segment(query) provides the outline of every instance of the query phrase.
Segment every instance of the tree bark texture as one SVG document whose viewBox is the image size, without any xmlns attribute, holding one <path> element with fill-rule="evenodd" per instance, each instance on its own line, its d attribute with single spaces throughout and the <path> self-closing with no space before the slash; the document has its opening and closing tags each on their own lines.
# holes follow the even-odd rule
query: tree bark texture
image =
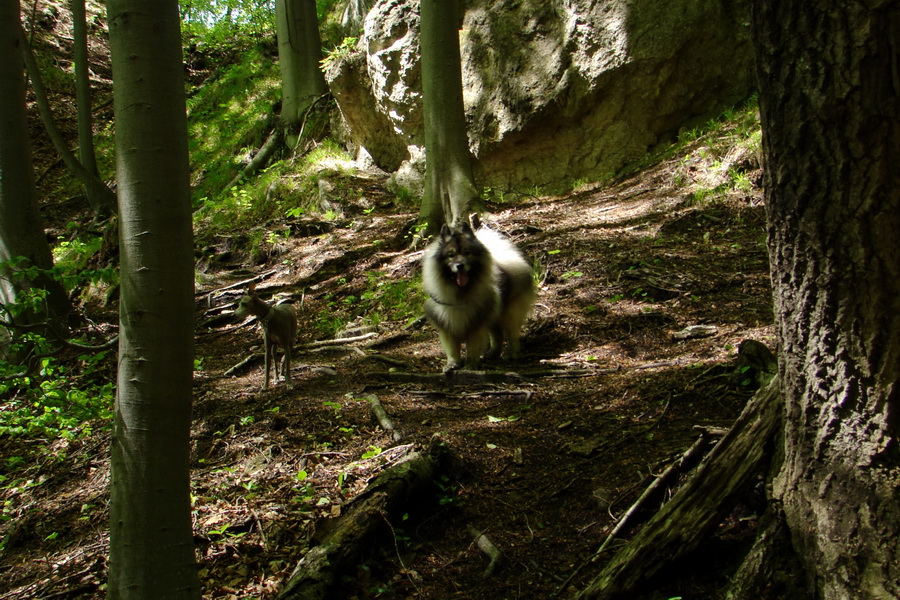
<svg viewBox="0 0 900 600">
<path fill-rule="evenodd" d="M 193 261 L 186 116 L 178 3 L 174 0 L 110 0 L 107 4 L 114 85 L 121 269 L 120 334 L 118 384 L 112 445 L 111 478 L 109 597 L 150 600 L 201 597 L 192 536 L 189 476 L 189 454 L 193 353 Z"/>
<path fill-rule="evenodd" d="M 36 202 L 30 142 L 27 129 L 25 80 L 20 37 L 20 9 L 18 0 L 0 0 L 0 263 L 5 263 L 17 257 L 26 257 L 31 264 L 44 269 L 52 268 L 52 257 Z M 33 285 L 47 289 L 50 312 L 58 316 L 65 314 L 69 306 L 67 297 L 61 285 L 48 277 L 32 282 L 14 279 L 7 267 L 0 269 L 0 304 L 7 306 L 14 304 L 20 292 Z"/>
<path fill-rule="evenodd" d="M 277 0 L 275 4 L 276 8 L 276 27 L 280 68 L 282 79 L 282 118 L 292 131 L 299 129 L 304 113 L 312 104 L 316 98 L 327 92 L 327 86 L 320 65 L 322 55 L 315 0 Z"/>
<path fill-rule="evenodd" d="M 457 0 L 421 0 L 420 34 L 426 163 L 426 175 L 420 220 L 427 224 L 429 233 L 437 233 L 443 223 L 459 224 L 466 220 L 469 212 L 478 199 L 470 157 L 463 99 L 458 29 L 459 19 Z"/>
<path fill-rule="evenodd" d="M 900 410 L 900 109 L 900 4 L 886 1 L 840 3 L 822 0 L 755 0 L 753 17 L 766 169 L 769 246 L 779 341 L 779 375 L 785 400 L 785 460 L 772 492 L 783 509 L 793 545 L 806 571 L 808 592 L 815 598 L 900 598 L 900 449 L 897 444 Z"/>
</svg>

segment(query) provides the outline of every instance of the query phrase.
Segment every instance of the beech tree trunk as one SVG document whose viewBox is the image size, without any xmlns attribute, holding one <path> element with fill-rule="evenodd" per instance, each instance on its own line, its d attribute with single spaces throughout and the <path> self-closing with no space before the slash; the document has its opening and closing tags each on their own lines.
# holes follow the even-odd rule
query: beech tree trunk
<svg viewBox="0 0 900 600">
<path fill-rule="evenodd" d="M 899 101 L 900 7 L 897 2 L 834 2 L 823 0 L 755 0 L 752 18 L 757 55 L 766 175 L 769 244 L 779 346 L 779 375 L 785 400 L 784 461 L 774 485 L 775 502 L 781 506 L 794 549 L 806 575 L 806 588 L 814 598 L 900 598 L 900 384 L 900 105 Z"/>
<path fill-rule="evenodd" d="M 278 44 L 279 62 L 282 79 L 282 117 L 289 129 L 288 142 L 290 146 L 294 145 L 306 111 L 311 107 L 316 98 L 327 92 L 327 87 L 320 64 L 322 58 L 320 37 L 316 11 L 316 4 L 314 0 L 276 0 L 276 29 Z"/>
<path fill-rule="evenodd" d="M 107 4 L 114 83 L 121 274 L 119 370 L 111 459 L 109 599 L 198 599 L 200 591 L 192 534 L 189 476 L 189 451 L 193 355 L 193 260 L 186 114 L 178 5 L 177 0 L 109 0 Z"/>
<path fill-rule="evenodd" d="M 425 139 L 426 173 L 423 198 L 420 213 L 420 221 L 426 224 L 428 233 L 436 233 L 444 223 L 458 224 L 465 219 L 479 200 L 471 165 L 463 100 L 458 29 L 461 17 L 457 0 L 420 0 L 420 35 Z"/>
<path fill-rule="evenodd" d="M 94 150 L 92 109 L 91 104 L 87 25 L 86 20 L 85 0 L 71 0 L 70 4 L 73 23 L 73 49 L 76 92 L 79 151 L 80 160 L 86 171 L 99 178 L 99 174 Z M 101 212 L 103 207 L 91 205 L 95 212 Z M 91 200 L 93 196 L 89 195 L 87 199 Z"/>
<path fill-rule="evenodd" d="M 65 291 L 60 284 L 48 276 L 43 275 L 33 280 L 13 276 L 8 262 L 23 256 L 32 265 L 47 270 L 52 267 L 52 257 L 36 202 L 30 143 L 27 128 L 23 58 L 20 37 L 20 9 L 18 0 L 0 0 L 0 304 L 7 310 L 13 307 L 22 292 L 32 287 L 46 288 L 49 314 L 61 317 L 68 312 L 69 304 Z M 27 313 L 21 315 L 23 321 L 33 322 L 47 316 Z M 10 315 L 0 313 L 0 318 L 7 319 Z"/>
</svg>

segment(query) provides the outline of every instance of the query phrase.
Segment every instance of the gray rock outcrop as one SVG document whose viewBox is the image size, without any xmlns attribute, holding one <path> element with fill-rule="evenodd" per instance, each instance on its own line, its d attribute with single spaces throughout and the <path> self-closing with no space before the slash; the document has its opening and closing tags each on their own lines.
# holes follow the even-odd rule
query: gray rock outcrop
<svg viewBox="0 0 900 600">
<path fill-rule="evenodd" d="M 522 191 L 535 186 L 546 189 L 564 188 L 576 180 L 608 176 L 639 159 L 653 146 L 672 137 L 683 125 L 709 117 L 749 95 L 755 87 L 748 0 L 468 0 L 460 37 L 465 108 L 477 185 Z M 423 121 L 418 39 L 418 3 L 414 0 L 379 0 L 367 16 L 358 51 L 333 65 L 326 77 L 356 142 L 367 150 L 377 165 L 388 171 L 423 171 Z"/>
</svg>

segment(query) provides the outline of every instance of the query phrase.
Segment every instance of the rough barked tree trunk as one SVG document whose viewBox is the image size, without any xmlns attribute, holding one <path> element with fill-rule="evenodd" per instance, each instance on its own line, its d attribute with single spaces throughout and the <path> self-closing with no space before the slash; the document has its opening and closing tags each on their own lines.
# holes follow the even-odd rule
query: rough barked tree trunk
<svg viewBox="0 0 900 600">
<path fill-rule="evenodd" d="M 111 477 L 109 598 L 165 599 L 201 597 L 192 536 L 189 476 L 189 454 L 193 353 L 193 262 L 186 115 L 178 6 L 176 0 L 109 0 L 107 4 L 114 83 L 121 270 L 120 333 L 118 384 L 112 446 Z"/>
<path fill-rule="evenodd" d="M 36 202 L 30 142 L 27 129 L 24 66 L 20 43 L 20 9 L 18 0 L 0 0 L 0 261 L 4 266 L 0 267 L 0 304 L 7 308 L 15 303 L 20 293 L 34 286 L 46 289 L 49 310 L 52 315 L 61 316 L 68 312 L 69 303 L 63 287 L 51 278 L 42 276 L 33 281 L 13 276 L 7 263 L 18 257 L 25 257 L 31 265 L 44 269 L 52 268 L 52 257 Z M 47 315 L 25 314 L 25 321 L 34 321 Z M 5 319 L 10 316 L 0 312 L 0 317 Z"/>
<path fill-rule="evenodd" d="M 900 67 L 900 3 L 883 1 L 838 3 L 822 0 L 755 0 L 753 17 L 766 162 L 766 194 L 770 255 L 779 341 L 779 374 L 785 401 L 784 462 L 772 492 L 782 507 L 793 546 L 803 566 L 813 598 L 900 598 L 900 347 Z"/>
<path fill-rule="evenodd" d="M 425 140 L 426 174 L 423 197 L 419 220 L 427 225 L 427 232 L 436 233 L 444 222 L 455 224 L 465 220 L 478 201 L 478 196 L 471 165 L 463 100 L 458 29 L 460 22 L 458 0 L 421 0 L 420 36 Z"/>
<path fill-rule="evenodd" d="M 295 145 L 305 114 L 317 98 L 327 92 L 327 86 L 320 66 L 321 58 L 321 44 L 316 11 L 316 4 L 314 0 L 276 0 L 276 29 L 278 44 L 279 62 L 282 80 L 282 118 L 288 126 L 289 133 L 287 137 L 289 146 Z"/>
</svg>

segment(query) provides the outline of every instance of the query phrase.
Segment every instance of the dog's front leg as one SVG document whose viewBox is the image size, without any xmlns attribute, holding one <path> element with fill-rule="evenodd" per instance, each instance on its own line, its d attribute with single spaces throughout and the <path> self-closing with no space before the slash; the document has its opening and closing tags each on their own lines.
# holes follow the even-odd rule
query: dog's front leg
<svg viewBox="0 0 900 600">
<path fill-rule="evenodd" d="M 272 359 L 273 347 L 270 342 L 267 328 L 263 327 L 264 362 L 264 383 L 261 390 L 265 390 L 269 387 L 270 373 L 270 368 L 272 365 Z"/>
<path fill-rule="evenodd" d="M 284 377 L 286 386 L 291 389 L 291 382 L 290 378 L 291 374 L 291 349 L 290 344 L 286 344 L 284 348 L 284 353 L 282 367 L 282 373 Z"/>
<path fill-rule="evenodd" d="M 447 360 L 444 368 L 444 372 L 448 372 L 462 366 L 461 353 L 461 342 L 451 334 L 443 330 L 439 330 L 439 336 L 441 345 L 447 358 Z"/>
<path fill-rule="evenodd" d="M 488 347 L 490 338 L 488 330 L 483 328 L 471 333 L 466 341 L 466 360 L 465 364 L 467 369 L 473 370 L 477 368 L 484 354 Z"/>
</svg>

